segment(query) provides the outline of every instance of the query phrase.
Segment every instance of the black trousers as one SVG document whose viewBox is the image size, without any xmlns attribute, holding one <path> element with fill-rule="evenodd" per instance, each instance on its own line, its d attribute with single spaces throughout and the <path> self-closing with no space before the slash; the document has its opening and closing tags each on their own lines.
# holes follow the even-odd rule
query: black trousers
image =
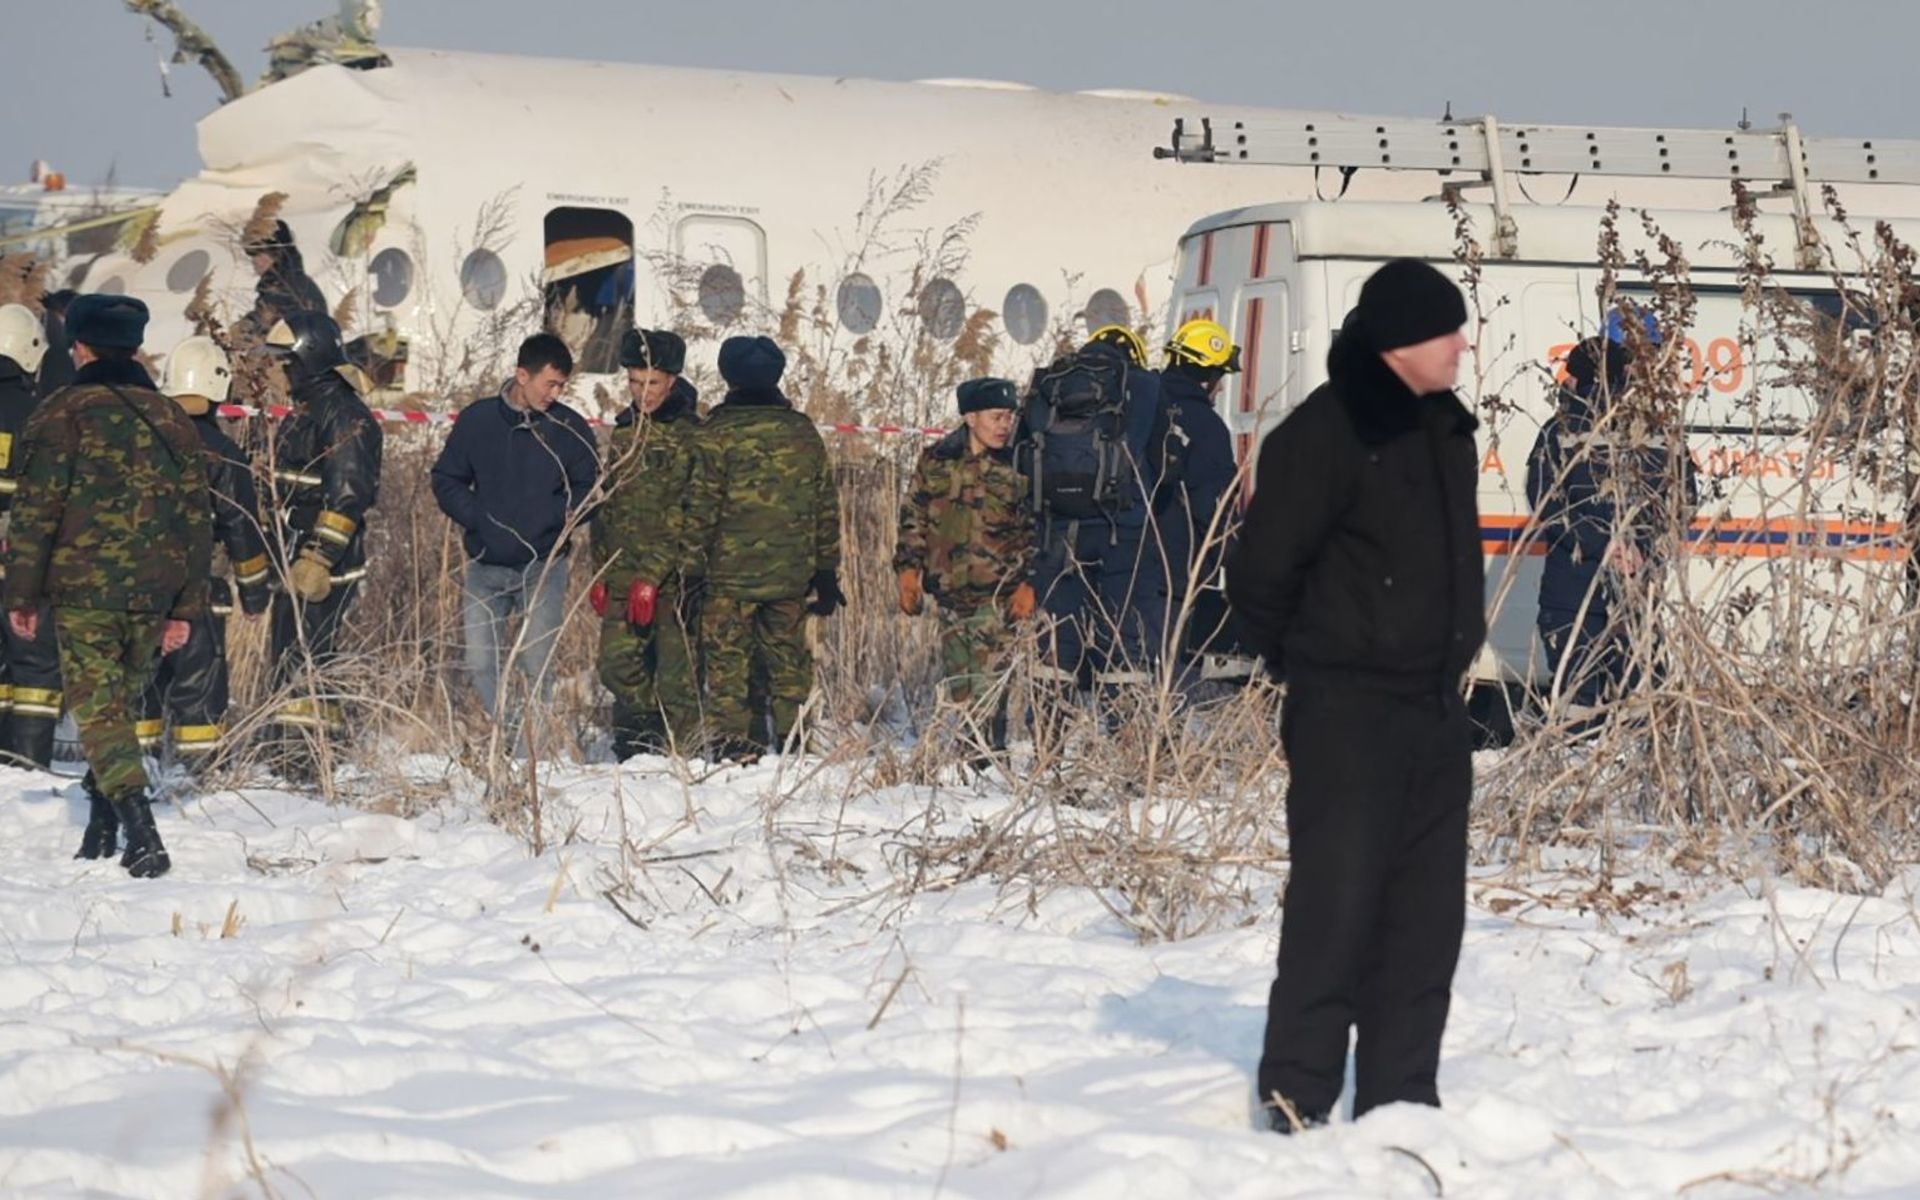
<svg viewBox="0 0 1920 1200">
<path fill-rule="evenodd" d="M 308 603 L 280 591 L 274 594 L 270 612 L 271 686 L 280 699 L 275 710 L 269 737 L 294 737 L 302 729 L 322 729 L 340 733 L 343 727 L 340 706 L 326 694 L 336 684 L 327 678 L 328 670 L 337 657 L 337 643 L 360 582 L 355 579 L 336 583 L 326 598 L 318 603 Z"/>
<path fill-rule="evenodd" d="M 1354 1114 L 1397 1101 L 1438 1105 L 1437 1067 L 1465 919 L 1466 833 L 1472 782 L 1470 722 L 1457 693 L 1402 695 L 1360 689 L 1290 684 L 1281 731 L 1292 775 L 1286 804 L 1292 866 L 1285 894 L 1277 974 L 1272 990 L 1258 1085 L 1263 1104 L 1283 1095 L 1305 1119 L 1330 1115 L 1342 1089 L 1350 1032 L 1356 1030 Z"/>
<path fill-rule="evenodd" d="M 229 703 L 229 671 L 226 652 L 226 616 L 212 614 L 190 621 L 191 633 L 187 644 L 170 655 L 162 656 L 142 696 L 140 720 L 136 728 L 144 749 L 157 752 L 170 725 L 175 754 L 188 758 L 204 758 L 220 749 L 224 731 L 222 725 Z"/>
<path fill-rule="evenodd" d="M 52 760 L 56 728 L 64 705 L 57 635 L 51 605 L 40 606 L 37 636 L 31 641 L 15 636 L 9 623 L 0 613 L 0 645 L 4 646 L 4 675 L 6 710 L 0 720 L 0 762 L 49 768 Z"/>
</svg>

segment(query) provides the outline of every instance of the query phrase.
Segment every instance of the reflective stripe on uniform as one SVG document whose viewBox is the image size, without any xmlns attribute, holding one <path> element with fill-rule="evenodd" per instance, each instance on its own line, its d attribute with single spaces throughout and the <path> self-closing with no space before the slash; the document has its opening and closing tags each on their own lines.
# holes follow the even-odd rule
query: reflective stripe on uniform
<svg viewBox="0 0 1920 1200">
<path fill-rule="evenodd" d="M 334 574 L 330 577 L 334 584 L 342 584 L 357 581 L 367 576 L 367 568 L 363 566 L 342 573 Z"/>
<path fill-rule="evenodd" d="M 276 708 L 273 718 L 277 723 L 316 728 L 334 728 L 342 723 L 337 707 L 327 702 L 303 699 L 289 702 Z"/>
<path fill-rule="evenodd" d="M 336 545 L 345 546 L 350 542 L 358 526 L 355 520 L 342 514 L 328 510 L 320 513 L 315 523 L 313 532 L 318 537 Z"/>
<path fill-rule="evenodd" d="M 173 732 L 173 741 L 176 751 L 185 754 L 202 754 L 211 752 L 219 748 L 223 737 L 223 728 L 217 724 L 176 726 Z"/>
<path fill-rule="evenodd" d="M 275 469 L 272 476 L 276 481 L 303 486 L 316 487 L 324 487 L 324 479 L 319 476 L 285 469 Z"/>
<path fill-rule="evenodd" d="M 248 586 L 266 581 L 271 566 L 267 554 L 260 554 L 234 565 L 233 569 L 236 580 L 243 586 Z"/>
<path fill-rule="evenodd" d="M 1153 678 L 1151 673 L 1135 670 L 1110 670 L 1095 673 L 1095 683 L 1111 685 L 1146 684 L 1152 682 Z"/>
<path fill-rule="evenodd" d="M 17 479 L 10 477 L 0 477 L 0 495 L 10 495 L 14 494 L 18 491 L 19 483 Z"/>
<path fill-rule="evenodd" d="M 161 742 L 165 729 L 164 719 L 142 719 L 135 722 L 135 735 L 143 748 L 151 748 Z"/>
<path fill-rule="evenodd" d="M 22 715 L 57 718 L 62 714 L 63 694 L 59 690 L 16 686 L 11 690 L 12 712 Z"/>
<path fill-rule="evenodd" d="M 0 713 L 12 709 L 14 688 L 9 684 L 0 684 Z"/>
</svg>

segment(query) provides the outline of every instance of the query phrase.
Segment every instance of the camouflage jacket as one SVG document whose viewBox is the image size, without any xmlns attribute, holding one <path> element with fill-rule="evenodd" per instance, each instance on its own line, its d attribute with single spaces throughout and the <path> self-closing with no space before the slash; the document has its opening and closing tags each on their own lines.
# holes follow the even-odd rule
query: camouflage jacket
<svg viewBox="0 0 1920 1200">
<path fill-rule="evenodd" d="M 949 608 L 962 612 L 972 611 L 1025 581 L 1035 553 L 1035 530 L 1026 478 L 1016 469 L 1009 451 L 969 454 L 969 431 L 962 427 L 925 450 L 919 457 L 901 513 L 894 570 L 918 569 L 923 573 L 925 589 Z"/>
<path fill-rule="evenodd" d="M 271 445 L 271 491 L 265 499 L 281 514 L 281 520 L 268 523 L 289 565 L 302 549 L 315 547 L 330 565 L 336 582 L 364 575 L 366 519 L 377 500 L 383 452 L 383 432 L 360 397 L 341 377 L 330 371 L 295 392 L 295 411 L 273 434 Z"/>
<path fill-rule="evenodd" d="M 825 445 L 813 423 L 776 390 L 735 390 L 711 412 L 700 436 L 703 450 L 688 507 L 708 589 L 714 595 L 757 602 L 804 596 L 815 572 L 839 569 L 840 521 L 837 489 Z"/>
<path fill-rule="evenodd" d="M 607 497 L 595 514 L 592 530 L 593 560 L 614 595 L 624 595 L 636 580 L 661 585 L 696 575 L 700 547 L 694 543 L 688 495 L 699 468 L 702 425 L 696 409 L 697 391 L 682 378 L 656 412 L 648 417 L 632 407 L 622 413 L 610 437 L 605 468 Z"/>
<path fill-rule="evenodd" d="M 208 612 L 212 535 L 207 476 L 200 438 L 181 408 L 155 391 L 151 379 L 137 363 L 101 360 L 81 369 L 72 385 L 51 395 L 36 411 L 26 427 L 20 485 L 13 501 L 4 604 L 11 610 L 42 604 L 198 618 Z"/>
</svg>

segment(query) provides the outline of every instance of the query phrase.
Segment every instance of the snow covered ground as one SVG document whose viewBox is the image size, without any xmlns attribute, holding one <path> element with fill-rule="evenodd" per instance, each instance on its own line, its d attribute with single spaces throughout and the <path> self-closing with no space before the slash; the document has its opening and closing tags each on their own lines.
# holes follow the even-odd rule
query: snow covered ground
<svg viewBox="0 0 1920 1200">
<path fill-rule="evenodd" d="M 831 771 L 800 787 L 774 762 L 682 787 L 656 760 L 556 772 L 547 815 L 563 842 L 537 857 L 456 796 L 409 820 L 271 792 L 215 793 L 162 816 L 176 869 L 156 883 L 70 859 L 84 811 L 77 786 L 0 769 L 0 1194 L 34 1196 L 606 1197 L 1197 1196 L 1725 1197 L 1804 1192 L 1890 1197 L 1920 1193 L 1920 871 L 1879 898 L 1668 881 L 1597 903 L 1578 872 L 1477 883 L 1442 1077 L 1445 1111 L 1390 1109 L 1293 1140 L 1253 1131 L 1248 1104 L 1277 929 L 1270 902 L 1246 926 L 1176 944 L 1140 945 L 1091 893 L 1057 891 L 1031 911 L 984 881 L 899 902 L 864 898 L 892 882 L 892 833 L 926 810 L 927 794 L 905 788 L 847 803 Z M 943 795 L 947 820 L 992 811 L 993 795 Z M 632 875 L 622 912 L 602 894 Z"/>
</svg>

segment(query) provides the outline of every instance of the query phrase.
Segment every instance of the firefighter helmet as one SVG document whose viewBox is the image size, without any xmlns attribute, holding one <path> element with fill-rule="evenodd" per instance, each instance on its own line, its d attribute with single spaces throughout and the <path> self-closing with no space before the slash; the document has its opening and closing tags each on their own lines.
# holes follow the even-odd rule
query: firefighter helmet
<svg viewBox="0 0 1920 1200">
<path fill-rule="evenodd" d="M 212 405 L 224 404 L 229 398 L 232 380 L 232 371 L 229 356 L 212 338 L 196 335 L 180 343 L 168 356 L 164 367 L 161 388 L 164 394 L 177 400 L 194 397 L 202 398 Z"/>
<path fill-rule="evenodd" d="M 307 376 L 316 378 L 346 363 L 339 327 L 329 315 L 311 311 L 299 311 L 282 318 L 269 329 L 264 339 L 264 346 L 270 352 L 286 356 Z"/>
<path fill-rule="evenodd" d="M 1114 324 L 1100 327 L 1089 337 L 1088 345 L 1103 344 L 1121 348 L 1136 367 L 1145 368 L 1147 364 L 1147 350 L 1145 342 L 1135 331 L 1123 325 Z"/>
<path fill-rule="evenodd" d="M 1179 327 L 1166 347 L 1169 364 L 1184 364 L 1232 373 L 1241 370 L 1240 350 L 1224 327 L 1211 319 L 1200 318 L 1187 321 Z"/>
<path fill-rule="evenodd" d="M 13 360 L 29 375 L 36 373 L 47 349 L 46 336 L 41 322 L 29 308 L 18 304 L 0 305 L 0 355 Z"/>
</svg>

